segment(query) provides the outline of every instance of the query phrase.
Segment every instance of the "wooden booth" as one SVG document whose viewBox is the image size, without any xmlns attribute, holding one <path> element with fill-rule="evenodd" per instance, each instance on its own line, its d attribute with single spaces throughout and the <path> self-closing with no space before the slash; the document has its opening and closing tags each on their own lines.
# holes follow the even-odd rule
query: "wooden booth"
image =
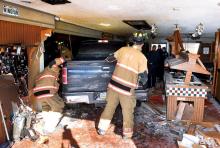
<svg viewBox="0 0 220 148">
<path fill-rule="evenodd" d="M 203 120 L 204 108 L 204 102 L 207 97 L 207 93 L 208 87 L 202 83 L 199 79 L 195 77 L 192 73 L 199 73 L 209 75 L 210 73 L 208 72 L 196 53 L 191 53 L 188 51 L 186 52 L 183 48 L 182 41 L 178 30 L 168 39 L 172 39 L 172 52 L 175 56 L 175 58 L 172 58 L 167 61 L 170 69 L 174 69 L 174 71 L 165 73 L 165 86 L 167 101 L 167 120 L 182 120 L 201 121 Z M 197 50 L 198 53 L 198 49 Z"/>
</svg>

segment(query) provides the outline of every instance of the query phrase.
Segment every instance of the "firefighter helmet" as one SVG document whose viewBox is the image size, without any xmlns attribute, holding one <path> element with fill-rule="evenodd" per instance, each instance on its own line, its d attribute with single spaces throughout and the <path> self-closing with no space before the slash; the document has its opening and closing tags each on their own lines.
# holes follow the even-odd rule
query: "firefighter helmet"
<svg viewBox="0 0 220 148">
<path fill-rule="evenodd" d="M 142 44 L 146 41 L 147 35 L 147 34 L 140 31 L 133 33 L 132 40 L 133 43 L 138 44 Z"/>
</svg>

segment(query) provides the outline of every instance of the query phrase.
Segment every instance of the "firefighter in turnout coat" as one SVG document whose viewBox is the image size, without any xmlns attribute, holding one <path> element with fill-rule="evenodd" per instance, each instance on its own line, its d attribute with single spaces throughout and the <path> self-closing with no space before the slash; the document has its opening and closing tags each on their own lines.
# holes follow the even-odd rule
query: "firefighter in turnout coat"
<svg viewBox="0 0 220 148">
<path fill-rule="evenodd" d="M 147 81 L 147 60 L 145 56 L 141 52 L 144 41 L 145 38 L 141 32 L 137 32 L 139 33 L 135 33 L 132 40 L 134 44 L 132 47 L 123 47 L 116 51 L 114 55 L 110 56 L 106 59 L 108 62 L 112 62 L 117 59 L 117 63 L 111 79 L 108 85 L 107 95 L 106 99 L 107 103 L 103 112 L 100 119 L 98 126 L 98 134 L 104 135 L 108 128 L 116 108 L 120 102 L 122 108 L 123 120 L 123 138 L 131 138 L 133 134 L 133 122 L 134 114 L 133 116 L 134 109 L 136 105 L 136 100 L 135 96 L 134 91 L 138 86 L 138 81 L 140 76 L 144 83 L 148 82 Z"/>
<path fill-rule="evenodd" d="M 40 73 L 37 77 L 35 81 L 35 86 L 33 89 L 34 96 L 36 97 L 36 100 L 41 107 L 40 108 L 47 111 L 50 110 L 58 112 L 62 112 L 64 107 L 64 103 L 57 93 L 59 88 L 58 78 L 59 80 L 60 69 L 59 65 L 63 64 L 64 63 L 64 59 L 61 57 L 62 58 L 57 58 L 49 64 L 50 65 L 46 67 L 43 72 Z M 46 107 L 49 106 L 49 109 L 44 107 Z M 36 110 L 39 111 L 39 109 Z"/>
</svg>

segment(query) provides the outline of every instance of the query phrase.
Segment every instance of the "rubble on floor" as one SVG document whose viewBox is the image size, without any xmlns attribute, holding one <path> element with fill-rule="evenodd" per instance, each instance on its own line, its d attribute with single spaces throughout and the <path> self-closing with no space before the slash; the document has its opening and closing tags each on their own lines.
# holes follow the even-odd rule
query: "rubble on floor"
<svg viewBox="0 0 220 148">
<path fill-rule="evenodd" d="M 119 148 L 117 147 L 126 148 L 175 148 L 180 147 L 195 148 L 200 147 L 215 148 L 220 147 L 220 123 L 219 119 L 220 113 L 216 107 L 220 106 L 214 102 L 214 99 L 207 100 L 205 108 L 205 116 L 204 122 L 176 121 L 166 121 L 166 106 L 165 101 L 161 95 L 152 95 L 150 100 L 147 102 L 142 102 L 140 106 L 135 108 L 135 116 L 134 121 L 135 121 L 133 138 L 129 140 L 123 140 L 122 136 L 122 117 L 121 108 L 118 107 L 114 116 L 110 127 L 105 136 L 98 135 L 96 131 L 98 121 L 103 110 L 104 109 L 96 106 L 83 104 L 72 109 L 66 110 L 64 116 L 56 113 L 43 112 L 41 113 L 46 119 L 41 121 L 48 122 L 49 120 L 48 128 L 51 124 L 51 132 L 40 131 L 37 128 L 43 129 L 43 125 L 36 127 L 36 131 L 42 135 L 37 142 L 32 142 L 28 138 L 14 144 L 13 148 L 40 148 L 45 147 L 62 148 L 71 147 L 78 148 L 76 147 L 85 148 Z M 47 118 L 49 114 L 54 114 L 55 119 Z M 210 114 L 210 111 L 214 113 L 216 114 Z M 56 125 L 54 129 L 54 125 Z M 50 122 L 57 122 L 55 123 Z"/>
<path fill-rule="evenodd" d="M 72 145 L 74 147 L 80 147 L 84 148 L 89 147 L 93 148 L 106 147 L 135 147 L 140 148 L 144 147 L 173 148 L 179 147 L 177 145 L 177 140 L 179 145 L 189 142 L 184 142 L 188 136 L 189 129 L 191 129 L 191 136 L 196 136 L 195 140 L 199 138 L 199 142 L 192 143 L 193 145 L 197 144 L 209 146 L 219 146 L 219 132 L 216 130 L 219 128 L 219 124 L 215 124 L 209 124 L 205 126 L 205 123 L 200 125 L 187 122 L 179 121 L 180 122 L 172 121 L 166 121 L 166 118 L 164 114 L 160 114 L 147 104 L 143 104 L 143 102 L 141 106 L 136 108 L 135 115 L 135 120 L 134 135 L 132 139 L 127 141 L 123 140 L 121 136 L 122 130 L 122 116 L 119 110 L 117 111 L 116 115 L 113 120 L 111 126 L 106 135 L 102 136 L 98 135 L 96 131 L 97 119 L 98 121 L 102 108 L 94 108 L 90 106 L 84 106 L 77 110 L 78 109 L 69 110 L 67 114 L 72 116 L 67 116 L 63 117 L 59 124 L 60 124 L 54 132 L 50 134 L 48 134 L 48 138 L 44 144 L 40 144 L 43 142 L 32 142 L 29 140 L 24 140 L 20 142 L 15 143 L 13 147 L 17 148 L 24 147 L 32 148 L 51 147 L 57 148 L 62 147 L 68 147 L 68 145 Z M 211 125 L 216 125 L 212 128 Z"/>
</svg>

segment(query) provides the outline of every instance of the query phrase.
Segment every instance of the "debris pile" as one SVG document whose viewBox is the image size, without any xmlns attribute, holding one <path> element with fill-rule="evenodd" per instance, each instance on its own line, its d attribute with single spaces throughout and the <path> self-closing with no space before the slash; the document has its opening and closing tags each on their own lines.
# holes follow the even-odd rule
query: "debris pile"
<svg viewBox="0 0 220 148">
<path fill-rule="evenodd" d="M 190 125 L 186 134 L 183 134 L 183 137 L 181 141 L 178 141 L 178 145 L 184 147 L 194 147 L 211 148 L 219 148 L 220 146 L 220 133 L 218 130 L 218 129 L 220 126 L 219 124 L 211 123 L 204 123 L 204 122 L 202 123 L 192 124 Z M 194 127 L 190 129 L 191 126 L 193 126 Z"/>
<path fill-rule="evenodd" d="M 15 141 L 19 141 L 23 139 L 24 138 L 28 138 L 32 140 L 32 141 L 36 141 L 37 140 L 39 136 L 36 133 L 32 127 L 35 121 L 34 118 L 35 120 L 36 113 L 32 111 L 32 109 L 28 106 L 23 103 L 22 99 L 19 98 L 21 103 L 18 108 L 17 104 L 12 102 L 13 113 L 13 117 L 12 121 L 13 125 L 13 140 Z"/>
<path fill-rule="evenodd" d="M 135 115 L 135 122 L 138 124 L 142 124 L 145 126 L 149 133 L 155 136 L 165 136 L 170 138 L 173 139 L 181 138 L 182 134 L 186 131 L 186 127 L 181 124 L 181 122 L 169 121 L 166 120 L 166 116 L 164 114 L 160 114 L 156 109 L 147 104 L 143 103 L 142 102 L 141 107 L 137 108 Z"/>
<path fill-rule="evenodd" d="M 145 103 L 142 103 L 141 106 L 136 109 L 135 116 L 135 120 L 136 124 L 141 124 L 145 127 L 143 132 L 135 132 L 135 137 L 136 139 L 140 139 L 141 135 L 141 133 L 150 134 L 151 136 L 158 137 L 158 139 L 165 137 L 169 139 L 169 141 L 177 141 L 179 147 L 188 148 L 200 147 L 205 148 L 219 148 L 220 146 L 220 124 L 212 122 L 196 122 L 196 123 L 188 121 L 178 121 L 174 120 L 170 121 L 167 121 L 165 115 L 160 113 L 155 108 L 155 107 Z"/>
<path fill-rule="evenodd" d="M 142 103 L 140 107 L 136 107 L 135 112 L 135 118 L 134 133 L 133 138 L 128 142 L 122 140 L 121 136 L 122 129 L 123 119 L 120 108 L 115 115 L 113 119 L 112 124 L 107 134 L 103 137 L 98 135 L 96 131 L 95 125 L 102 111 L 102 108 L 94 108 L 94 106 L 82 106 L 68 110 L 63 114 L 58 113 L 54 112 L 41 112 L 36 115 L 36 122 L 33 126 L 33 128 L 40 136 L 36 143 L 40 146 L 42 146 L 38 144 L 46 144 L 49 146 L 55 145 L 69 140 L 63 136 L 67 133 L 72 133 L 70 137 L 71 137 L 77 142 L 80 147 L 91 147 L 95 145 L 99 145 L 102 146 L 107 145 L 110 147 L 118 147 L 123 146 L 132 147 L 162 147 L 166 148 L 173 147 L 171 148 L 178 147 L 189 148 L 200 147 L 215 148 L 219 147 L 220 137 L 220 127 L 219 123 L 206 122 L 196 123 L 188 121 L 174 121 L 176 120 L 168 121 L 166 118 L 166 112 L 163 110 L 167 110 L 150 102 Z M 34 143 L 33 145 L 29 147 L 34 147 Z M 50 140 L 55 139 L 57 140 Z"/>
</svg>

